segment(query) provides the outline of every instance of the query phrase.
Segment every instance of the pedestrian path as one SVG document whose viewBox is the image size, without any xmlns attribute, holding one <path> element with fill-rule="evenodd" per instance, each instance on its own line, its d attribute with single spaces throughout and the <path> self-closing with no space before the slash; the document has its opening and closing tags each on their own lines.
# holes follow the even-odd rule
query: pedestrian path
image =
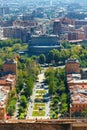
<svg viewBox="0 0 87 130">
<path fill-rule="evenodd" d="M 35 118 L 40 119 L 49 119 L 50 117 L 50 99 L 49 101 L 50 98 L 48 92 L 48 86 L 46 86 L 46 90 L 43 83 L 42 85 L 43 80 L 45 79 L 44 74 L 45 73 L 42 73 L 38 75 L 38 82 L 36 83 L 35 84 L 33 89 L 33 93 L 31 97 L 30 98 L 29 103 L 28 110 L 27 114 L 26 119 L 37 119 Z M 34 106 L 36 102 L 35 101 L 37 91 L 46 91 L 46 95 L 48 96 L 45 97 L 47 101 L 44 103 L 46 104 L 45 107 L 45 115 L 43 116 L 32 116 L 32 115 L 34 111 Z M 40 108 L 39 105 L 38 108 Z M 39 104 L 38 102 L 37 104 Z"/>
</svg>

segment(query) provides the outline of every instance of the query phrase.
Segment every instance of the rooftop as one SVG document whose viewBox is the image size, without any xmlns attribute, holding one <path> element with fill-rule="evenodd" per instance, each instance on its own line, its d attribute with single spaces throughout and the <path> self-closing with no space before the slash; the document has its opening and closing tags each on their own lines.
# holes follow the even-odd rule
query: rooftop
<svg viewBox="0 0 87 130">
<path fill-rule="evenodd" d="M 16 64 L 17 62 L 13 59 L 8 59 L 3 63 L 6 64 Z"/>
<path fill-rule="evenodd" d="M 66 63 L 79 63 L 79 61 L 75 58 L 71 58 L 67 60 L 66 59 Z"/>
<path fill-rule="evenodd" d="M 81 75 L 79 74 L 68 74 L 67 77 L 68 85 L 71 97 L 72 103 L 75 104 L 85 104 L 83 103 L 87 104 L 87 78 L 86 80 L 82 80 L 81 77 Z"/>
</svg>

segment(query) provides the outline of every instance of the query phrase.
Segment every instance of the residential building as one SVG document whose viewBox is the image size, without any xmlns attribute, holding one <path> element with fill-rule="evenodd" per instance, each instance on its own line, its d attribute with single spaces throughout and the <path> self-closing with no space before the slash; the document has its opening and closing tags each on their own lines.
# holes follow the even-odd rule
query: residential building
<svg viewBox="0 0 87 130">
<path fill-rule="evenodd" d="M 5 85 L 4 87 L 4 85 L 0 85 L 0 120 L 5 120 L 6 118 L 6 105 L 8 98 L 8 94 L 10 90 L 10 87 Z"/>
<path fill-rule="evenodd" d="M 85 32 L 77 31 L 69 31 L 68 34 L 68 39 L 69 41 L 74 40 L 85 40 Z"/>
<path fill-rule="evenodd" d="M 67 77 L 68 89 L 69 87 L 71 101 L 70 106 L 70 116 L 75 116 L 75 115 L 80 113 L 87 108 L 87 79 L 81 79 L 81 74 L 68 74 Z"/>
<path fill-rule="evenodd" d="M 25 21 L 21 20 L 16 20 L 13 22 L 13 26 L 16 27 L 30 27 L 28 26 L 32 27 L 36 27 L 37 23 L 36 21 L 32 20 L 23 20 Z"/>
<path fill-rule="evenodd" d="M 3 73 L 2 71 L 3 75 L 4 76 L 0 77 L 0 120 L 5 120 L 6 118 L 6 114 L 7 116 L 6 111 L 6 106 L 8 99 L 8 95 L 10 91 L 11 90 L 15 90 L 16 81 L 17 79 L 17 74 L 16 76 L 17 72 L 17 62 L 14 60 L 9 60 L 11 59 L 7 60 L 6 60 L 3 65 Z"/>
<path fill-rule="evenodd" d="M 75 39 L 75 42 L 79 42 L 79 40 L 83 41 L 83 40 L 87 39 L 87 26 L 86 28 L 87 24 L 87 20 L 76 20 L 70 19 L 66 17 L 62 17 L 64 18 L 55 19 L 53 22 L 53 34 L 60 35 L 62 40 L 63 40 L 64 37 L 66 38 L 64 40 L 69 41 L 71 43 L 75 43 L 73 42 L 71 41 L 73 40 L 74 41 Z"/>
<path fill-rule="evenodd" d="M 8 38 L 21 39 L 23 43 L 24 42 L 28 42 L 29 34 L 29 29 L 25 27 L 16 27 L 12 26 L 10 27 L 4 27 L 3 30 L 3 36 Z"/>
<path fill-rule="evenodd" d="M 66 62 L 65 69 L 67 74 L 72 73 L 80 73 L 79 62 L 77 59 L 72 59 L 74 58 L 66 60 Z"/>
<path fill-rule="evenodd" d="M 9 86 L 10 90 L 11 90 L 15 89 L 16 81 L 16 75 L 8 74 L 9 75 L 2 76 L 0 79 L 0 86 Z"/>
<path fill-rule="evenodd" d="M 61 21 L 59 20 L 55 20 L 53 24 L 53 33 L 56 35 L 60 35 L 61 33 L 62 28 L 61 25 Z"/>
<path fill-rule="evenodd" d="M 17 61 L 16 61 L 13 59 L 8 59 L 4 62 L 3 67 L 3 72 L 7 74 L 13 74 L 17 75 Z"/>
<path fill-rule="evenodd" d="M 66 74 L 68 87 L 70 94 L 70 99 L 71 97 L 70 102 L 71 100 L 70 105 L 70 116 L 75 116 L 79 114 L 84 110 L 87 108 L 87 71 L 83 69 L 84 70 L 80 69 L 79 65 L 79 61 L 76 59 L 68 59 L 66 62 L 66 67 L 65 65 L 66 70 Z"/>
<path fill-rule="evenodd" d="M 75 20 L 75 27 L 78 28 L 79 28 L 84 25 L 87 25 L 87 20 Z"/>
</svg>

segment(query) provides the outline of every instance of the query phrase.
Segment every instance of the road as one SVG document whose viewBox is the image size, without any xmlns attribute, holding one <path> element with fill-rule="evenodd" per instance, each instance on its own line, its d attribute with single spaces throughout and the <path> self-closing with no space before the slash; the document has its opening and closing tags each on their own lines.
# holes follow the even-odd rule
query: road
<svg viewBox="0 0 87 130">
<path fill-rule="evenodd" d="M 34 102 L 36 90 L 36 84 L 35 84 L 33 89 L 33 93 L 31 97 L 30 98 L 29 103 L 28 110 L 27 114 L 26 119 L 28 119 L 32 118 L 32 113 L 34 105 Z"/>
</svg>

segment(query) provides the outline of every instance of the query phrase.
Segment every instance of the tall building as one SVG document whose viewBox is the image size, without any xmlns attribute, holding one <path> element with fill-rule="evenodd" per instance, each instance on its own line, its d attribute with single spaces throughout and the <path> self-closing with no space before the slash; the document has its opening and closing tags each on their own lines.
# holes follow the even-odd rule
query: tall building
<svg viewBox="0 0 87 130">
<path fill-rule="evenodd" d="M 67 74 L 76 73 L 80 73 L 79 62 L 77 59 L 70 59 L 66 60 L 66 62 L 65 69 Z"/>
<path fill-rule="evenodd" d="M 61 28 L 62 30 L 61 25 L 61 21 L 60 20 L 56 20 L 55 22 L 54 20 L 53 27 L 53 33 L 56 35 L 60 35 L 61 33 Z"/>
<path fill-rule="evenodd" d="M 13 59 L 9 59 L 5 61 L 3 67 L 3 69 L 4 73 L 8 73 L 9 75 L 9 73 L 17 75 L 17 62 Z"/>
</svg>

